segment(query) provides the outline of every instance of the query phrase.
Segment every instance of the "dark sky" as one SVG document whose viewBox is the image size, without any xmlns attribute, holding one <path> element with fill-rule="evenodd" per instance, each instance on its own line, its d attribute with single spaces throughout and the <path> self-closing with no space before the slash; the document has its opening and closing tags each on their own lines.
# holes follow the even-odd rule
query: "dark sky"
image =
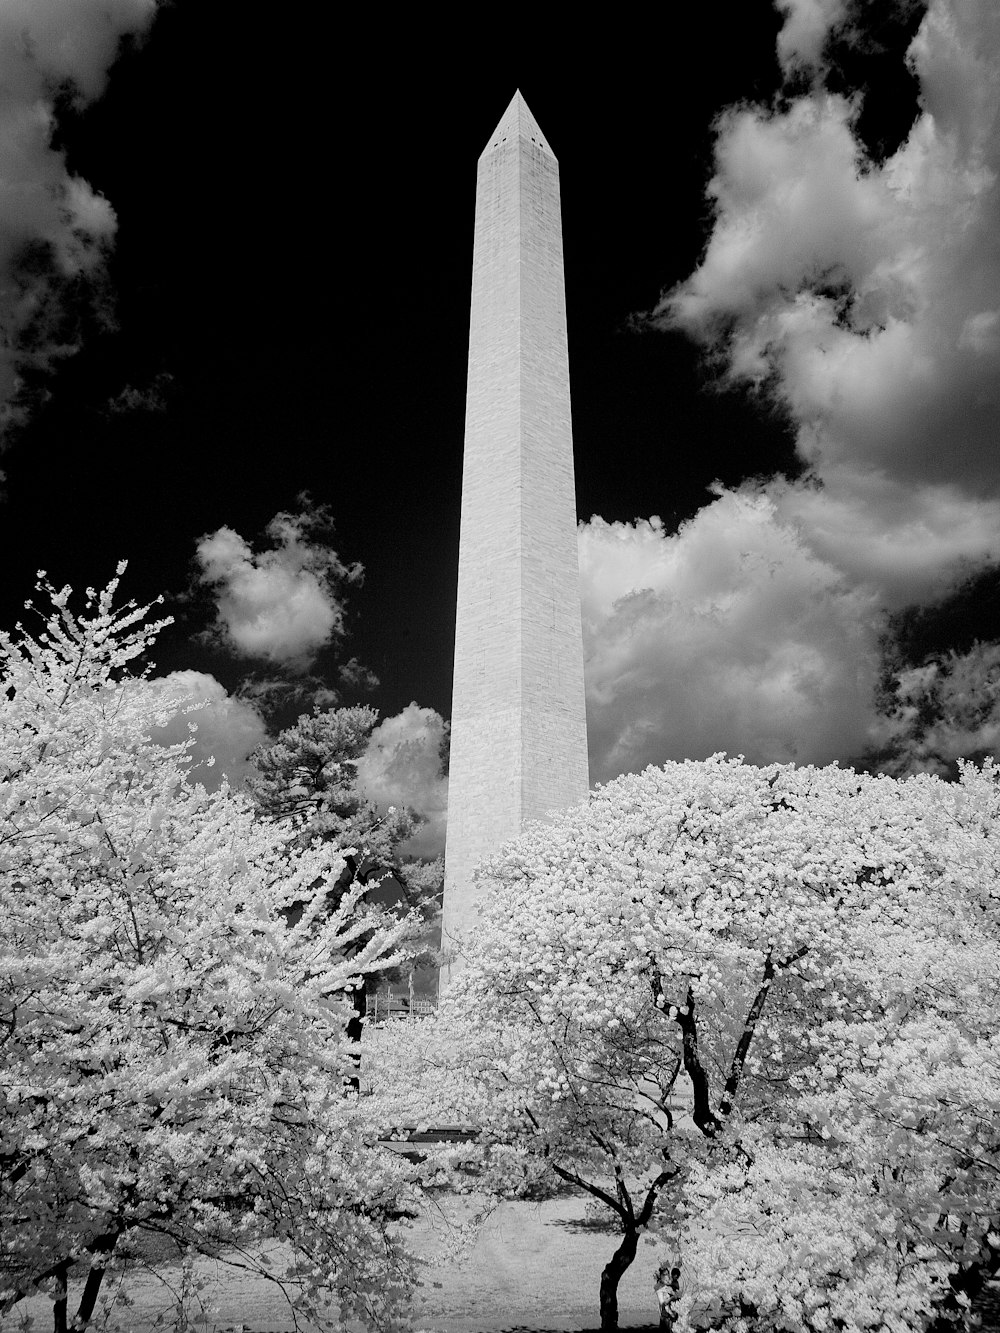
<svg viewBox="0 0 1000 1333">
<path fill-rule="evenodd" d="M 160 13 L 144 46 L 117 61 L 105 97 L 81 114 L 63 113 L 58 134 L 70 167 L 110 200 L 119 220 L 110 278 L 118 329 L 90 337 L 46 382 L 51 397 L 7 454 L 8 495 L 2 539 L 7 608 L 18 608 L 41 566 L 58 582 L 104 583 L 120 556 L 131 560 L 125 590 L 140 599 L 185 588 L 196 537 L 227 523 L 252 541 L 277 509 L 291 509 L 302 489 L 332 508 L 340 556 L 366 565 L 365 586 L 350 599 L 351 648 L 382 678 L 376 704 L 389 713 L 415 698 L 448 714 L 476 160 L 518 84 L 561 160 L 579 513 L 626 519 L 657 512 L 669 521 L 694 513 L 714 477 L 729 481 L 791 463 L 787 431 L 764 411 L 708 392 L 695 350 L 680 336 L 632 332 L 629 319 L 690 270 L 704 242 L 711 119 L 725 104 L 774 91 L 776 17 L 767 2 L 732 5 L 721 33 L 717 12 L 706 8 L 665 34 L 642 28 L 516 35 L 458 34 L 413 22 L 407 31 L 363 23 L 349 32 L 329 6 L 306 6 L 291 28 L 260 22 L 241 2 L 180 0 Z M 173 633 L 157 653 L 162 669 L 198 665 L 226 677 L 226 664 Z M 109 414 L 105 404 L 128 386 L 145 389 L 165 375 L 165 410 Z"/>
<path fill-rule="evenodd" d="M 131 561 L 123 592 L 142 601 L 163 593 L 178 622 L 157 647 L 158 670 L 199 669 L 235 689 L 247 665 L 192 639 L 214 612 L 208 597 L 178 600 L 190 584 L 196 540 L 226 524 L 258 547 L 265 524 L 305 491 L 333 514 L 339 556 L 365 565 L 364 587 L 349 590 L 344 657 L 355 653 L 382 681 L 370 700 L 387 716 L 414 700 L 449 715 L 476 159 L 518 86 L 560 160 L 579 516 L 626 522 L 660 514 L 668 535 L 708 504 L 710 483 L 803 473 L 795 432 L 813 429 L 804 408 L 795 420 L 787 365 L 753 387 L 718 389 L 719 367 L 689 335 L 644 327 L 640 316 L 695 271 L 713 232 L 707 191 L 720 115 L 731 107 L 767 107 L 787 127 L 802 97 L 819 119 L 830 93 L 850 97 L 861 184 L 901 147 L 918 111 L 918 77 L 903 56 L 926 11 L 922 2 L 841 8 L 864 15 L 863 30 L 826 44 L 822 76 L 783 76 L 775 46 L 783 20 L 768 0 L 670 8 L 668 20 L 575 20 L 556 31 L 533 18 L 479 12 L 465 25 L 308 5 L 264 18 L 238 0 L 175 0 L 161 8 L 142 41 L 127 40 L 103 95 L 82 108 L 60 96 L 52 146 L 114 208 L 118 227 L 105 271 L 103 324 L 89 301 L 64 293 L 68 335 L 81 349 L 28 380 L 35 406 L 3 456 L 7 479 L 1 538 L 5 573 L 1 624 L 14 621 L 40 567 L 57 583 L 104 585 L 122 556 Z M 793 688 L 814 712 L 855 713 L 873 675 L 878 622 L 866 587 L 899 610 L 902 582 L 873 559 L 859 572 L 836 546 L 828 515 L 805 515 L 810 492 L 793 496 L 816 557 L 848 591 L 823 623 L 782 622 L 791 655 L 826 654 L 815 683 L 800 673 Z M 766 318 L 819 303 L 857 348 L 896 317 L 869 313 L 850 295 L 881 269 L 851 260 L 866 224 L 851 213 L 832 242 L 821 197 L 804 222 L 786 210 L 758 151 L 752 187 L 788 227 L 818 236 L 815 269 L 807 251 L 783 289 L 779 237 L 756 237 Z M 848 447 L 883 466 L 892 423 L 877 440 L 822 438 L 817 453 L 831 500 L 870 537 L 880 522 L 920 545 L 918 528 L 891 528 L 900 512 L 932 513 L 935 542 L 946 525 L 938 498 L 837 498 L 834 465 Z M 607 720 L 606 764 L 630 766 L 680 750 L 754 748 L 737 718 L 728 731 L 670 740 L 652 713 L 640 723 L 657 743 L 616 751 L 631 719 Z M 765 682 L 783 669 L 745 635 L 731 646 L 744 674 L 730 684 L 750 714 L 760 710 L 745 682 Z M 809 174 L 808 130 L 786 132 L 788 152 L 775 171 L 820 198 L 824 172 Z M 844 758 L 832 733 L 809 742 L 760 738 L 759 754 Z M 974 505 L 986 494 L 982 458 L 955 463 Z M 992 348 L 991 313 L 970 311 L 966 347 Z M 990 543 L 986 509 L 981 534 L 955 557 L 974 573 Z M 925 457 L 948 458 L 955 441 L 946 410 Z M 900 236 L 923 235 L 927 217 L 897 199 Z M 853 659 L 828 645 L 863 621 Z M 675 633 L 663 620 L 647 660 Z M 664 689 L 648 672 L 647 713 Z M 625 699 L 634 675 L 623 671 L 612 690 Z M 315 669 L 334 678 L 335 654 L 325 653 Z M 727 166 L 731 183 L 742 171 L 738 150 Z M 722 583 L 708 611 L 728 605 Z M 761 112 L 755 153 L 769 133 Z M 937 561 L 953 578 L 953 551 Z M 844 670 L 865 681 L 842 689 Z M 121 10 L 146 0 L 106 0 Z M 745 332 L 756 314 L 735 314 Z"/>
</svg>

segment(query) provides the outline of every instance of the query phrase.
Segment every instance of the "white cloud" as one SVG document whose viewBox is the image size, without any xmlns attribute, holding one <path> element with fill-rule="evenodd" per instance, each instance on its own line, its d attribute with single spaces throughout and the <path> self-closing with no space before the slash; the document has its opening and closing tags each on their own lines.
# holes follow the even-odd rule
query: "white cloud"
<svg viewBox="0 0 1000 1333">
<path fill-rule="evenodd" d="M 408 807 L 424 818 L 424 822 L 402 848 L 405 853 L 430 858 L 443 854 L 447 811 L 448 778 L 442 773 L 441 751 L 448 726 L 437 711 L 411 703 L 398 714 L 383 721 L 373 730 L 368 748 L 359 761 L 357 771 L 359 786 L 368 800 L 383 810 L 389 806 Z"/>
<path fill-rule="evenodd" d="M 345 566 L 331 547 L 309 537 L 314 530 L 329 523 L 325 510 L 312 508 L 304 495 L 300 514 L 278 513 L 265 530 L 274 547 L 256 554 L 244 538 L 230 527 L 222 527 L 198 541 L 196 556 L 200 571 L 198 580 L 212 588 L 216 602 L 216 624 L 211 634 L 240 656 L 261 659 L 299 673 L 306 671 L 322 647 L 344 634 L 344 603 L 340 592 L 345 585 L 360 582 L 363 570 L 359 564 Z"/>
<path fill-rule="evenodd" d="M 947 593 L 963 576 L 995 558 L 1000 540 L 1000 517 L 996 500 L 969 495 L 960 484 L 911 487 L 881 471 L 842 477 L 838 485 L 818 489 L 776 480 L 765 488 L 781 519 L 795 523 L 806 544 L 819 559 L 829 562 L 852 584 L 872 590 L 886 609 L 895 610 L 910 604 L 936 600 Z"/>
<path fill-rule="evenodd" d="M 764 494 L 720 490 L 716 499 L 675 535 L 668 535 L 659 520 L 609 524 L 596 517 L 580 528 L 580 550 L 591 776 L 596 782 L 667 759 L 702 758 L 718 750 L 744 754 L 752 762 L 826 763 L 864 748 L 876 675 L 879 618 L 871 596 L 848 585 L 835 567 L 817 558 Z"/>
<path fill-rule="evenodd" d="M 778 38 L 778 54 L 781 65 L 789 73 L 795 68 L 819 66 L 826 40 L 831 31 L 846 20 L 849 9 L 849 0 L 776 0 L 776 8 L 787 17 Z"/>
<path fill-rule="evenodd" d="M 878 632 L 884 610 L 937 597 L 1000 551 L 1000 472 L 996 460 L 1000 396 L 1000 8 L 993 0 L 933 0 L 908 53 L 921 84 L 921 111 L 905 143 L 881 165 L 868 161 L 853 129 L 857 105 L 818 88 L 777 110 L 740 107 L 720 119 L 710 196 L 716 217 L 696 272 L 664 297 L 655 315 L 665 324 L 684 329 L 713 351 L 734 381 L 751 381 L 775 393 L 790 413 L 808 475 L 795 483 L 780 478 L 719 496 L 673 537 L 655 523 L 583 525 L 581 543 L 592 771 L 599 778 L 666 758 L 744 751 L 748 758 L 822 762 L 863 752 L 871 722 Z M 787 69 L 820 63 L 826 36 L 852 14 L 837 0 L 787 0 L 779 53 Z"/>
<path fill-rule="evenodd" d="M 995 241 L 1000 215 L 1000 10 L 992 0 L 934 0 L 908 53 L 921 82 L 922 111 L 904 145 L 880 167 L 867 162 L 852 130 L 854 107 L 842 98 L 814 92 L 780 113 L 740 108 L 722 121 L 711 193 L 717 217 L 703 260 L 693 275 L 665 298 L 659 314 L 724 352 L 733 378 L 772 382 L 798 426 L 798 449 L 825 489 L 796 495 L 784 488 L 780 505 L 803 522 L 805 539 L 838 528 L 883 535 L 851 553 L 852 573 L 895 596 L 926 597 L 956 572 L 956 559 L 987 560 L 1000 541 L 1000 477 L 995 452 L 1000 406 L 1000 256 Z M 887 544 L 905 548 L 919 529 L 931 537 L 908 586 L 883 558 Z M 820 554 L 833 557 L 830 542 L 820 535 Z"/>
<path fill-rule="evenodd" d="M 4 86 L 24 102 L 54 87 L 68 87 L 86 103 L 100 97 L 105 90 L 108 70 L 114 62 L 122 36 L 141 33 L 149 26 L 156 12 L 157 0 L 4 0 L 0 8 L 0 30 L 3 34 L 0 56 L 4 66 Z"/>
<path fill-rule="evenodd" d="M 211 790 L 216 789 L 225 775 L 234 787 L 241 784 L 249 768 L 246 757 L 259 745 L 267 741 L 267 731 L 261 716 L 249 703 L 228 695 L 224 688 L 212 675 L 192 670 L 182 670 L 148 680 L 147 686 L 157 692 L 176 709 L 166 726 L 154 729 L 153 739 L 164 745 L 176 744 L 193 737 L 191 777 Z M 189 728 L 192 723 L 196 729 L 192 734 Z"/>
<path fill-rule="evenodd" d="M 79 336 L 62 300 L 67 283 L 83 275 L 99 293 L 105 261 L 117 227 L 113 208 L 89 183 L 69 173 L 63 153 L 53 147 L 55 94 L 69 91 L 80 105 L 100 97 L 124 35 L 144 33 L 156 12 L 156 0 L 4 0 L 0 7 L 0 256 L 0 424 L 23 418 L 26 410 L 21 376 L 24 369 L 47 370 L 56 358 L 75 352 Z"/>
</svg>

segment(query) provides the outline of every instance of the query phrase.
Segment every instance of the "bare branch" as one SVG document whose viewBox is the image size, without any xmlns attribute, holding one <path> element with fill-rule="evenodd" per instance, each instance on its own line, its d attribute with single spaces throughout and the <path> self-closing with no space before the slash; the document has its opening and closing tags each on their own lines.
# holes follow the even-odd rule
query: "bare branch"
<svg viewBox="0 0 1000 1333">
<path fill-rule="evenodd" d="M 775 964 L 770 951 L 765 960 L 762 983 L 750 1007 L 737 1048 L 734 1054 L 719 1110 L 721 1116 L 726 1117 L 731 1113 L 744 1070 L 746 1058 L 755 1032 L 756 1026 L 765 1005 L 772 981 L 776 973 L 789 967 L 808 952 L 808 946 L 803 946 L 782 962 Z"/>
<path fill-rule="evenodd" d="M 575 1172 L 567 1170 L 551 1160 L 549 1164 L 555 1173 L 568 1182 L 576 1185 L 600 1200 L 620 1217 L 624 1223 L 628 1222 L 628 1216 L 617 1199 L 613 1197 L 597 1186 L 581 1177 Z"/>
<path fill-rule="evenodd" d="M 676 1168 L 671 1171 L 662 1171 L 655 1179 L 648 1190 L 642 1207 L 636 1219 L 636 1227 L 646 1227 L 651 1219 L 655 1204 L 663 1187 L 676 1178 L 680 1173 L 680 1169 Z"/>
</svg>

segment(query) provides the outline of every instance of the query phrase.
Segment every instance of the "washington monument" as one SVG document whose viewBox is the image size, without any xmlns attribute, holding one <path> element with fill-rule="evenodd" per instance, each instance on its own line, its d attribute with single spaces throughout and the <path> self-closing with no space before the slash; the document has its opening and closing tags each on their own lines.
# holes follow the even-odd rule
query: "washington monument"
<svg viewBox="0 0 1000 1333">
<path fill-rule="evenodd" d="M 444 982 L 456 966 L 447 961 L 458 935 L 474 932 L 479 910 L 471 873 L 479 859 L 519 833 L 525 823 L 584 800 L 589 785 L 558 163 L 527 105 L 517 91 L 481 155 L 478 166 L 462 503 L 443 924 Z"/>
</svg>

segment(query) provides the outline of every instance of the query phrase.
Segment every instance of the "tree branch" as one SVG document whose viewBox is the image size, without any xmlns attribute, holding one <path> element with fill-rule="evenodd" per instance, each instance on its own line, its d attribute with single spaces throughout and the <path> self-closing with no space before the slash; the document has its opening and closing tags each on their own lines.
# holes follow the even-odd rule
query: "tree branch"
<svg viewBox="0 0 1000 1333">
<path fill-rule="evenodd" d="M 569 1183 L 575 1184 L 603 1202 L 622 1218 L 623 1222 L 627 1221 L 626 1215 L 618 1200 L 598 1187 L 586 1181 L 576 1173 L 560 1166 L 551 1159 L 551 1145 L 546 1143 L 542 1155 L 549 1160 L 549 1164 L 556 1174 Z M 524 1106 L 524 1112 L 536 1130 L 540 1132 L 540 1124 L 529 1106 Z"/>
<path fill-rule="evenodd" d="M 651 1218 L 656 1201 L 662 1188 L 679 1175 L 679 1167 L 673 1170 L 661 1172 L 652 1183 L 647 1193 L 641 1209 L 636 1219 L 636 1227 L 646 1227 Z"/>
<path fill-rule="evenodd" d="M 629 1219 L 627 1213 L 618 1200 L 595 1185 L 585 1180 L 576 1173 L 563 1168 L 553 1161 L 550 1161 L 550 1165 L 554 1172 L 569 1183 L 574 1184 L 596 1197 L 618 1215 L 624 1223 L 629 1224 Z"/>
<path fill-rule="evenodd" d="M 766 1002 L 771 983 L 776 973 L 789 967 L 808 952 L 808 946 L 803 946 L 781 963 L 775 964 L 770 951 L 765 960 L 762 983 L 750 1007 L 738 1045 L 731 1064 L 719 1110 L 721 1116 L 726 1117 L 731 1113 L 744 1070 L 746 1058 L 755 1032 L 756 1026 Z"/>
</svg>

